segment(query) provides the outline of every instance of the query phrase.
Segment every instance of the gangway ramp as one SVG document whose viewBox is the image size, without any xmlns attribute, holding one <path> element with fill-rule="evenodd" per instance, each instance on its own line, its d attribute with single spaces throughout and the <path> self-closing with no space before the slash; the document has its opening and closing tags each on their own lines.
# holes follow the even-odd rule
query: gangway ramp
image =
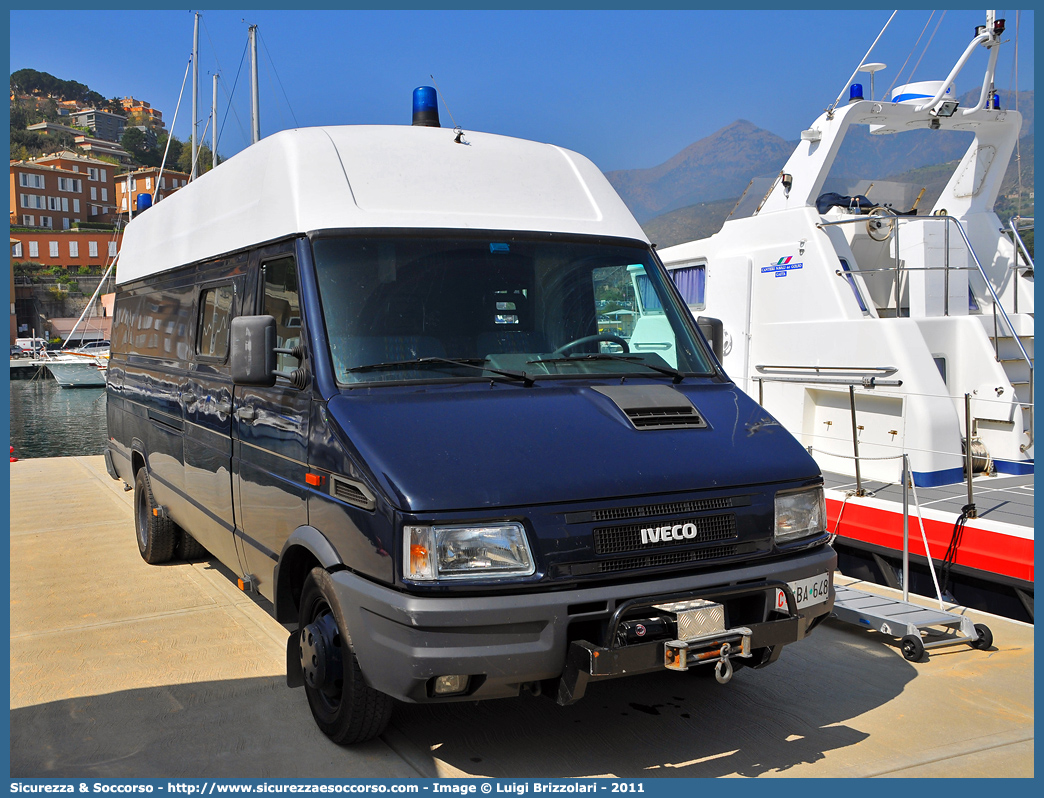
<svg viewBox="0 0 1044 798">
<path fill-rule="evenodd" d="M 980 649 L 990 648 L 993 641 L 991 630 L 983 624 L 975 624 L 969 617 L 937 609 L 928 608 L 896 598 L 865 592 L 850 586 L 835 584 L 836 595 L 833 614 L 837 619 L 859 626 L 870 628 L 887 635 L 901 638 L 900 647 L 904 657 L 911 661 L 921 661 L 927 649 L 964 644 Z"/>
</svg>

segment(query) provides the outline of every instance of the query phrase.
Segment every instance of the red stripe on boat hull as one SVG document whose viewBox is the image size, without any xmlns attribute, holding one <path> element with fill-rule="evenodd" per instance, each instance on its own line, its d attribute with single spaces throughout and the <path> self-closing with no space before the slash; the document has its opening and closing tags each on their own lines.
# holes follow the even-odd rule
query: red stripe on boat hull
<svg viewBox="0 0 1044 798">
<path fill-rule="evenodd" d="M 973 569 L 1032 582 L 1034 578 L 1033 540 L 975 527 L 975 520 L 969 520 L 963 532 L 955 563 Z M 843 501 L 827 498 L 828 530 L 836 531 L 839 538 L 847 538 L 883 547 L 901 553 L 903 516 L 901 510 L 893 511 L 857 504 L 850 500 L 844 507 L 839 531 L 836 524 Z M 949 545 L 957 516 L 951 523 L 928 518 L 924 518 L 924 527 L 933 559 L 941 562 Z M 915 511 L 909 518 L 910 553 L 924 556 L 919 520 Z"/>
</svg>

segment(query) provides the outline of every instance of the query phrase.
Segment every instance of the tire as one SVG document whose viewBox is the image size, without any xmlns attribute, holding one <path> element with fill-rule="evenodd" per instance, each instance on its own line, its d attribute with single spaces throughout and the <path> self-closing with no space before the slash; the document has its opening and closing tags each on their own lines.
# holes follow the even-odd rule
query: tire
<svg viewBox="0 0 1044 798">
<path fill-rule="evenodd" d="M 974 648 L 982 650 L 987 650 L 993 646 L 993 636 L 991 631 L 985 624 L 975 624 L 974 628 L 978 635 L 977 639 L 971 644 Z"/>
<path fill-rule="evenodd" d="M 338 745 L 349 745 L 370 740 L 383 733 L 391 715 L 394 700 L 366 685 L 360 669 L 330 575 L 322 568 L 316 567 L 307 575 L 302 589 L 299 616 L 299 634 L 306 695 L 313 717 L 320 730 Z"/>
<path fill-rule="evenodd" d="M 900 643 L 902 654 L 907 660 L 915 662 L 919 661 L 923 658 L 925 651 L 923 642 L 919 636 L 913 635 L 907 635 L 902 638 Z"/>
<path fill-rule="evenodd" d="M 177 530 L 177 540 L 173 554 L 177 559 L 189 561 L 206 559 L 210 556 L 208 550 L 203 546 L 188 532 L 178 527 Z"/>
<path fill-rule="evenodd" d="M 153 510 L 156 506 L 151 490 L 146 468 L 142 466 L 136 474 L 134 488 L 134 522 L 139 551 L 143 559 L 149 564 L 159 564 L 169 561 L 173 555 L 176 539 L 176 529 L 172 520 L 154 515 Z"/>
</svg>

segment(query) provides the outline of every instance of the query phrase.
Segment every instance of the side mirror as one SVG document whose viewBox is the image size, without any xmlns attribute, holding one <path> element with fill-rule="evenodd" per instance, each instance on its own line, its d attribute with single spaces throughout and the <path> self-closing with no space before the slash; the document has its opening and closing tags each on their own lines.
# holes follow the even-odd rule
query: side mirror
<svg viewBox="0 0 1044 798">
<path fill-rule="evenodd" d="M 231 340 L 231 352 L 230 359 L 232 380 L 235 384 L 268 387 L 275 385 L 275 356 L 276 330 L 275 319 L 270 314 L 256 316 L 240 316 L 233 319 L 230 326 Z"/>
<path fill-rule="evenodd" d="M 713 352 L 719 363 L 723 360 L 724 354 L 724 332 L 721 320 L 711 317 L 701 316 L 696 319 L 698 326 L 705 337 L 711 345 Z"/>
</svg>

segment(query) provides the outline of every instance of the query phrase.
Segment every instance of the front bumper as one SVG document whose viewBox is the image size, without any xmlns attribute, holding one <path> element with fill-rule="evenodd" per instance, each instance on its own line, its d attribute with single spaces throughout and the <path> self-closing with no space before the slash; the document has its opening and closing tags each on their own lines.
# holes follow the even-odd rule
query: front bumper
<svg viewBox="0 0 1044 798">
<path fill-rule="evenodd" d="M 825 546 L 777 561 L 626 584 L 515 595 L 420 597 L 391 590 L 344 570 L 331 574 L 363 676 L 373 688 L 405 702 L 469 700 L 516 696 L 523 685 L 556 680 L 560 704 L 580 699 L 588 682 L 664 668 L 664 640 L 624 646 L 613 643 L 618 622 L 647 606 L 693 596 L 741 602 L 764 609 L 739 620 L 750 632 L 750 648 L 757 652 L 759 665 L 776 659 L 782 646 L 803 638 L 812 625 L 832 610 L 833 598 L 805 608 L 795 608 L 793 595 L 787 590 L 787 614 L 774 612 L 776 586 L 836 570 L 836 554 Z M 436 676 L 468 674 L 468 692 L 453 696 L 434 696 L 431 685 Z M 758 595 L 767 597 L 760 605 Z"/>
</svg>

